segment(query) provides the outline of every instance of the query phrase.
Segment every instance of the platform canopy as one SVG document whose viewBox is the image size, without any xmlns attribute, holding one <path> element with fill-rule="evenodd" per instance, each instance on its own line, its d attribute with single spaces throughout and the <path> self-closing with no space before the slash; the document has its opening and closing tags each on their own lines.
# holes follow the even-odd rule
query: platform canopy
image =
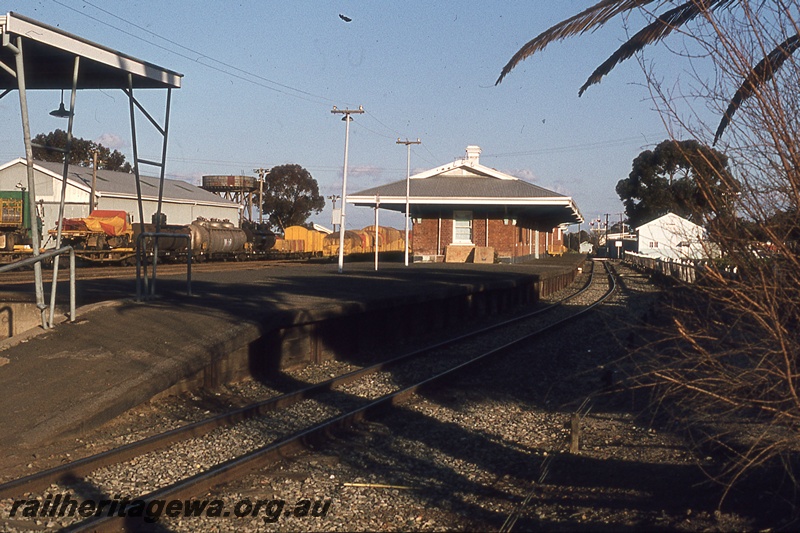
<svg viewBox="0 0 800 533">
<path fill-rule="evenodd" d="M 479 209 L 489 212 L 498 212 L 509 218 L 526 218 L 541 226 L 552 227 L 583 222 L 583 218 L 573 199 L 483 165 L 479 161 L 480 147 L 468 146 L 466 158 L 411 176 L 408 182 L 411 217 L 428 215 L 447 210 L 472 210 Z M 359 206 L 375 207 L 378 202 L 380 208 L 402 212 L 406 210 L 406 179 L 348 195 L 347 202 Z"/>
<path fill-rule="evenodd" d="M 170 109 L 171 91 L 180 87 L 182 75 L 71 34 L 59 29 L 11 12 L 0 17 L 0 100 L 17 89 L 19 97 L 27 171 L 28 211 L 36 213 L 37 199 L 34 176 L 33 143 L 31 138 L 27 90 L 70 90 L 68 110 L 63 105 L 52 115 L 67 118 L 67 147 L 63 149 L 62 192 L 59 207 L 56 248 L 61 248 L 62 224 L 66 198 L 67 182 L 77 91 L 90 89 L 99 90 L 120 89 L 127 95 L 130 113 L 134 176 L 136 187 L 140 223 L 145 221 L 141 190 L 140 166 L 144 164 L 158 167 L 160 171 L 159 188 L 156 215 L 156 233 L 160 230 Z M 149 160 L 138 157 L 136 118 L 137 109 L 163 138 L 160 160 Z M 42 310 L 42 326 L 46 329 L 53 325 L 59 256 L 54 257 L 53 283 L 48 321 L 45 310 L 41 265 L 40 261 L 34 262 L 34 276 L 37 307 Z M 135 97 L 134 91 L 140 89 L 161 89 L 166 93 L 164 121 L 160 124 Z M 40 255 L 40 237 L 38 231 L 31 231 L 31 249 L 34 256 Z M 155 263 L 152 276 L 155 281 Z"/>
<path fill-rule="evenodd" d="M 132 74 L 133 88 L 180 88 L 182 75 L 175 72 L 141 60 L 15 13 L 11 12 L 0 18 L 3 41 L 15 41 L 10 37 L 19 37 L 23 39 L 25 63 L 25 84 L 27 89 L 73 89 L 73 62 L 75 57 L 81 57 L 81 66 L 77 80 L 77 89 L 112 89 L 128 87 L 128 74 Z M 0 61 L 9 66 L 15 64 L 14 50 L 4 45 L 0 50 Z M 14 75 L 0 75 L 0 89 L 16 89 L 19 84 Z"/>
</svg>

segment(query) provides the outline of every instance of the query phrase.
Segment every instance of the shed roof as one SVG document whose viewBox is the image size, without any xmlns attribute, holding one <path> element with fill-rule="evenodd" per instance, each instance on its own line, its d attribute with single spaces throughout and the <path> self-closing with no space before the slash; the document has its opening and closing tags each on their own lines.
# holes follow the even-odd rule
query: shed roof
<svg viewBox="0 0 800 533">
<path fill-rule="evenodd" d="M 554 225 L 583 222 L 583 218 L 572 198 L 530 183 L 479 163 L 480 147 L 468 146 L 466 158 L 410 176 L 409 185 L 409 202 L 418 212 L 429 208 L 447 206 L 458 206 L 462 208 L 477 206 L 501 208 L 508 213 L 546 220 Z M 405 211 L 406 193 L 406 179 L 357 192 L 348 196 L 347 201 L 356 205 L 374 207 L 378 199 L 382 208 L 399 211 Z"/>
<path fill-rule="evenodd" d="M 703 230 L 702 226 L 696 224 L 687 219 L 680 216 L 674 213 L 670 212 L 666 214 L 654 219 L 635 228 L 636 231 L 646 228 L 659 227 L 657 228 L 671 227 L 673 228 L 678 226 L 684 229 L 696 229 Z"/>
<path fill-rule="evenodd" d="M 239 207 L 237 204 L 182 180 L 164 179 L 163 200 L 182 203 L 188 202 L 211 206 Z M 129 198 L 133 199 L 137 198 L 135 179 L 133 174 L 122 172 L 98 169 L 96 184 L 96 194 L 101 197 Z M 93 171 L 91 167 L 83 167 L 69 164 L 67 178 L 72 185 L 86 191 L 90 191 Z M 140 176 L 142 188 L 142 199 L 157 200 L 158 196 L 159 178 L 147 176 Z M 63 163 L 42 161 L 36 161 L 34 165 L 35 169 L 51 176 L 55 179 L 61 180 L 63 168 Z M 16 164 L 25 165 L 26 161 L 22 158 L 18 158 L 0 166 L 0 171 Z"/>
<path fill-rule="evenodd" d="M 448 199 L 452 198 L 475 199 L 494 199 L 565 198 L 565 196 L 516 178 L 512 180 L 495 178 L 481 175 L 477 173 L 469 173 L 462 176 L 447 174 L 433 176 L 423 179 L 412 177 L 409 185 L 411 195 L 415 198 L 432 198 Z M 406 181 L 402 180 L 362 191 L 350 197 L 373 196 L 379 194 L 383 203 L 385 197 L 405 197 Z"/>
<path fill-rule="evenodd" d="M 183 75 L 71 34 L 62 30 L 9 11 L 5 16 L 0 16 L 0 32 L 4 38 L 14 36 L 10 43 L 16 46 L 16 37 L 22 38 L 23 54 L 25 58 L 25 83 L 27 89 L 72 89 L 73 60 L 76 56 L 81 58 L 77 89 L 107 89 L 128 87 L 128 74 L 132 74 L 133 88 L 179 88 Z M 0 69 L 0 89 L 17 89 L 18 83 L 14 77 Z M 0 48 L 0 61 L 8 65 L 14 65 L 15 56 L 12 50 L 4 46 Z"/>
</svg>

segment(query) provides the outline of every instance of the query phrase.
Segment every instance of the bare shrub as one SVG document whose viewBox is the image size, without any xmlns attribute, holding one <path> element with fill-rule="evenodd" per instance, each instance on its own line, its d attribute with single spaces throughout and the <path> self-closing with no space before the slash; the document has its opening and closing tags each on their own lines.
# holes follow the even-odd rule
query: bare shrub
<svg viewBox="0 0 800 533">
<path fill-rule="evenodd" d="M 729 452 L 729 462 L 720 479 L 730 486 L 745 473 L 774 460 L 783 460 L 793 478 L 800 437 L 799 359 L 800 353 L 800 180 L 800 70 L 795 53 L 800 47 L 800 0 L 603 0 L 546 30 L 522 47 L 503 69 L 497 84 L 526 57 L 543 51 L 547 44 L 593 31 L 613 20 L 625 22 L 624 14 L 639 9 L 649 24 L 633 35 L 591 75 L 580 92 L 609 74 L 617 63 L 636 56 L 646 74 L 651 95 L 673 140 L 693 138 L 722 152 L 729 158 L 732 177 L 721 190 L 710 183 L 697 183 L 710 207 L 702 221 L 720 258 L 708 264 L 691 289 L 668 292 L 672 299 L 663 311 L 667 322 L 655 341 L 647 344 L 636 357 L 638 384 L 652 388 L 658 403 L 701 435 L 701 444 L 713 443 Z M 675 53 L 686 68 L 679 77 L 662 81 L 656 64 L 648 63 L 641 51 L 659 42 Z"/>
<path fill-rule="evenodd" d="M 709 263 L 691 290 L 676 292 L 669 306 L 670 329 L 659 343 L 649 347 L 649 363 L 640 365 L 639 383 L 656 388 L 661 405 L 669 405 L 674 416 L 702 435 L 700 443 L 717 445 L 728 452 L 728 464 L 720 479 L 729 486 L 749 470 L 777 460 L 784 463 L 793 478 L 800 437 L 800 369 L 800 265 L 797 258 L 800 232 L 800 151 L 798 131 L 800 115 L 800 67 L 785 44 L 798 34 L 798 2 L 739 2 L 736 9 L 706 12 L 703 20 L 683 33 L 686 50 L 692 53 L 686 78 L 666 89 L 651 76 L 649 87 L 670 129 L 712 144 L 729 157 L 736 182 L 725 194 L 707 196 L 714 205 L 704 224 L 723 258 Z M 759 62 L 778 49 L 781 65 Z M 722 133 L 715 120 L 721 116 L 726 129 Z M 740 106 L 732 109 L 731 94 Z"/>
</svg>

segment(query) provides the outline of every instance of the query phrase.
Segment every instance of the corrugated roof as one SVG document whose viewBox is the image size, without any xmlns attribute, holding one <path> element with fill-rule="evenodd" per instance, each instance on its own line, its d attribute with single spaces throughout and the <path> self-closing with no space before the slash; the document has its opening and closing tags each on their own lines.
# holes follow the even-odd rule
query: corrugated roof
<svg viewBox="0 0 800 533">
<path fill-rule="evenodd" d="M 440 175 L 422 179 L 411 179 L 409 185 L 411 197 L 446 198 L 458 197 L 463 198 L 556 198 L 565 196 L 519 179 L 503 179 L 481 176 L 456 176 Z M 395 182 L 355 193 L 351 196 L 406 196 L 406 180 Z"/>
<path fill-rule="evenodd" d="M 233 206 L 237 204 L 208 191 L 184 181 L 165 178 L 163 196 L 164 200 L 191 201 L 209 205 L 218 205 Z M 115 196 L 136 197 L 137 192 L 134 174 L 107 170 L 97 170 L 96 190 L 100 196 Z M 92 168 L 73 165 L 69 165 L 67 178 L 90 189 L 92 178 Z M 158 199 L 159 178 L 148 176 L 140 176 L 142 192 L 142 197 L 148 199 Z M 35 165 L 46 169 L 59 177 L 63 174 L 63 164 L 57 162 L 35 161 Z M 24 160 L 19 161 L 24 164 Z"/>
<path fill-rule="evenodd" d="M 411 176 L 409 182 L 409 202 L 417 211 L 439 206 L 461 206 L 466 209 L 475 206 L 491 209 L 502 209 L 504 213 L 519 214 L 550 221 L 553 225 L 581 222 L 583 218 L 571 197 L 563 195 L 483 165 L 479 161 L 480 147 L 470 145 L 467 149 L 467 157 Z M 406 180 L 399 181 L 349 194 L 346 202 L 361 206 L 374 206 L 379 195 L 381 208 L 401 211 L 405 209 L 406 191 Z"/>
<path fill-rule="evenodd" d="M 23 39 L 23 55 L 25 63 L 25 81 L 27 89 L 68 89 L 72 87 L 74 60 L 76 56 L 81 58 L 77 89 L 128 88 L 128 74 L 131 74 L 134 88 L 180 88 L 182 74 L 175 72 L 117 51 L 16 13 L 10 12 L 0 18 L 0 31 L 4 38 L 8 37 L 12 44 L 16 44 L 16 36 Z M 6 65 L 13 65 L 15 60 L 13 49 L 3 46 L 0 50 L 0 58 Z M 0 89 L 16 89 L 19 82 L 12 76 L 0 76 Z"/>
</svg>

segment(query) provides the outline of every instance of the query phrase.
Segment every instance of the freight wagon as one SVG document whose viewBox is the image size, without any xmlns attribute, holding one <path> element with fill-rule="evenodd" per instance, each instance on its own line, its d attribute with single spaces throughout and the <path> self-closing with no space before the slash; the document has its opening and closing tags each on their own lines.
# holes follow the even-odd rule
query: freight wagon
<svg viewBox="0 0 800 533">
<path fill-rule="evenodd" d="M 158 237 L 159 256 L 180 258 L 186 255 L 189 247 L 195 260 L 218 259 L 245 259 L 265 256 L 275 243 L 275 235 L 264 225 L 249 222 L 241 230 L 228 220 L 198 218 L 189 225 L 168 225 L 164 216 L 161 223 L 159 233 L 175 234 L 176 238 Z M 157 229 L 155 224 L 130 223 L 128 214 L 124 211 L 106 210 L 96 210 L 86 218 L 64 219 L 62 226 L 62 244 L 73 246 L 80 258 L 94 262 L 129 262 L 134 258 L 139 235 L 143 233 L 153 233 Z M 149 255 L 154 251 L 154 238 L 144 236 L 143 244 Z M 57 232 L 57 228 L 48 231 L 54 239 Z"/>
<path fill-rule="evenodd" d="M 360 231 L 349 230 L 345 231 L 343 250 L 345 255 L 351 254 L 362 253 L 369 250 L 364 250 L 364 242 L 363 235 Z M 338 231 L 324 237 L 323 251 L 325 256 L 331 256 L 338 255 L 339 251 L 339 241 L 340 235 Z"/>
<path fill-rule="evenodd" d="M 323 249 L 324 234 L 316 230 L 306 228 L 302 226 L 290 226 L 285 229 L 284 234 L 284 239 L 290 252 L 300 253 L 310 257 L 322 255 Z"/>
<path fill-rule="evenodd" d="M 8 263 L 23 255 L 32 253 L 31 246 L 32 238 L 30 230 L 31 226 L 30 220 L 29 195 L 28 191 L 0 191 L 0 263 Z"/>
<path fill-rule="evenodd" d="M 404 233 L 397 229 L 386 226 L 378 226 L 378 242 L 379 252 L 400 251 L 404 251 L 405 240 Z M 371 240 L 371 251 L 374 251 L 375 233 L 375 225 L 364 227 L 361 231 L 369 235 Z"/>
</svg>

